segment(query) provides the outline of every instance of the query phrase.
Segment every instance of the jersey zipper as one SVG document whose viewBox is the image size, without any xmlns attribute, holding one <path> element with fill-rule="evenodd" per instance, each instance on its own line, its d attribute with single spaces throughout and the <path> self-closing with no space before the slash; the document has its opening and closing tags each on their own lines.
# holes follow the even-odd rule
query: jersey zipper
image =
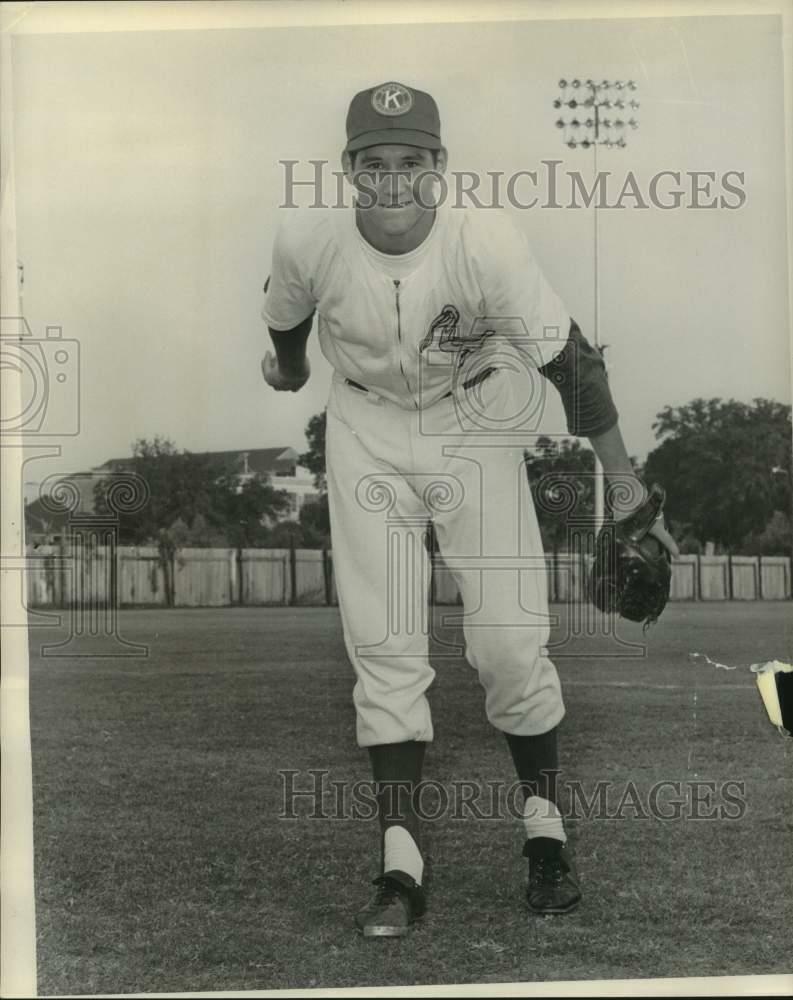
<svg viewBox="0 0 793 1000">
<path fill-rule="evenodd" d="M 397 334 L 400 370 L 405 381 L 407 388 L 415 407 L 418 409 L 418 405 L 413 395 L 412 390 L 403 365 L 402 356 L 402 340 L 401 321 L 400 292 L 401 280 L 392 278 L 395 289 L 395 298 L 397 325 Z"/>
</svg>

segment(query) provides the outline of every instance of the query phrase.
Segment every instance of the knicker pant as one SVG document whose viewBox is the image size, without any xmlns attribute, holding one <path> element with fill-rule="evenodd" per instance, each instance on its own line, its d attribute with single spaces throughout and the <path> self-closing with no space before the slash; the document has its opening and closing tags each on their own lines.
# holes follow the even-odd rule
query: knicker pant
<svg viewBox="0 0 793 1000">
<path fill-rule="evenodd" d="M 564 715 L 559 679 L 546 650 L 549 630 L 546 572 L 540 535 L 523 462 L 524 441 L 460 434 L 455 399 L 442 400 L 425 411 L 407 410 L 374 394 L 350 386 L 336 375 L 332 383 L 327 420 L 327 473 L 335 577 L 347 651 L 357 677 L 353 694 L 357 717 L 357 739 L 360 746 L 433 739 L 432 719 L 426 693 L 435 675 L 428 658 L 430 560 L 423 541 L 428 518 L 435 522 L 438 544 L 463 597 L 466 655 L 484 687 L 487 716 L 497 729 L 518 735 L 537 735 L 555 727 Z M 480 386 L 490 412 L 507 405 L 518 388 L 509 372 L 498 372 Z"/>
</svg>

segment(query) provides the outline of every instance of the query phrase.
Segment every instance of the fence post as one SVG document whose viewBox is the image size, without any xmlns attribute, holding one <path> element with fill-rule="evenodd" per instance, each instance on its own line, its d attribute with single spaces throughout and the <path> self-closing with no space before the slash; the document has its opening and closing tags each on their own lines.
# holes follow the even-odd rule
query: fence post
<svg viewBox="0 0 793 1000">
<path fill-rule="evenodd" d="M 160 550 L 160 561 L 162 566 L 166 605 L 166 607 L 171 608 L 175 607 L 175 564 L 176 552 L 174 548 L 162 546 Z"/>
<path fill-rule="evenodd" d="M 237 588 L 237 602 L 239 606 L 244 606 L 244 591 L 243 568 L 243 552 L 241 544 L 236 550 Z"/>
<path fill-rule="evenodd" d="M 71 590 L 68 586 L 68 575 L 70 571 L 74 574 L 74 566 L 73 562 L 67 565 L 67 540 L 64 536 L 59 543 L 60 572 L 57 575 L 57 586 L 60 592 L 56 594 L 58 601 L 58 606 L 65 609 L 72 598 Z"/>
<path fill-rule="evenodd" d="M 733 578 L 732 552 L 728 551 L 727 556 L 727 599 L 731 601 L 733 600 L 734 591 Z"/>
<path fill-rule="evenodd" d="M 295 539 L 290 535 L 289 555 L 290 575 L 290 605 L 297 605 L 297 565 Z"/>
<path fill-rule="evenodd" d="M 175 569 L 172 555 L 166 552 L 163 561 L 163 567 L 166 601 L 166 606 L 171 609 L 174 605 L 175 596 L 174 577 Z"/>
</svg>

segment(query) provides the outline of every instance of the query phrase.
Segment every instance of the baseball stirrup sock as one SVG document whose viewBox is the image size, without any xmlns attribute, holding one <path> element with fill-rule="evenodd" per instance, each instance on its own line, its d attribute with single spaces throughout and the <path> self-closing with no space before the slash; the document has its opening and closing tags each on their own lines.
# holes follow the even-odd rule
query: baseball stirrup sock
<svg viewBox="0 0 793 1000">
<path fill-rule="evenodd" d="M 527 839 L 544 838 L 556 840 L 566 844 L 567 839 L 561 814 L 556 804 L 547 799 L 535 795 L 527 798 L 524 805 L 523 822 Z"/>
<path fill-rule="evenodd" d="M 399 826 L 392 826 L 385 830 L 384 839 L 384 872 L 399 870 L 405 872 L 413 878 L 417 884 L 421 884 L 424 866 L 423 859 L 414 839 L 405 827 Z"/>
<path fill-rule="evenodd" d="M 559 773 L 557 727 L 543 734 L 528 736 L 505 734 L 519 780 L 527 797 L 534 795 L 557 802 L 557 781 Z"/>
<path fill-rule="evenodd" d="M 415 807 L 415 789 L 420 784 L 426 742 L 407 741 L 401 743 L 378 745 L 369 748 L 378 807 L 378 815 L 382 832 L 393 826 L 404 826 L 418 844 L 420 837 L 419 822 Z"/>
</svg>

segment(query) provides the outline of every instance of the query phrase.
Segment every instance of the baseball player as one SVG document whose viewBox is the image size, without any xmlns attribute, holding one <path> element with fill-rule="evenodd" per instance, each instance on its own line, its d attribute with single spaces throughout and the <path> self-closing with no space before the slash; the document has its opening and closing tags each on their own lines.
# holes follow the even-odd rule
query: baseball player
<svg viewBox="0 0 793 1000">
<path fill-rule="evenodd" d="M 547 384 L 562 395 L 569 432 L 589 438 L 609 477 L 634 477 L 599 354 L 587 341 L 540 270 L 522 233 L 502 212 L 458 208 L 441 197 L 447 160 L 436 103 L 428 93 L 391 81 L 354 95 L 347 116 L 343 168 L 357 195 L 353 210 L 313 209 L 290 213 L 277 231 L 262 313 L 275 348 L 261 362 L 265 382 L 278 391 L 299 391 L 310 375 L 305 346 L 316 314 L 321 348 L 334 370 L 327 409 L 327 477 L 335 573 L 346 648 L 354 671 L 357 742 L 369 752 L 379 811 L 382 867 L 372 898 L 355 919 L 365 937 L 402 936 L 425 910 L 424 873 L 417 796 L 426 746 L 434 737 L 427 695 L 434 676 L 428 657 L 428 629 L 420 624 L 429 581 L 418 527 L 431 519 L 440 549 L 464 600 L 466 657 L 481 679 L 489 722 L 504 733 L 523 792 L 528 906 L 538 914 L 568 913 L 581 899 L 556 794 L 557 728 L 565 715 L 559 680 L 546 648 L 549 633 L 545 565 L 523 455 L 532 431 L 526 422 Z M 615 516 L 626 515 L 644 500 L 642 484 Z M 671 553 L 677 550 L 661 521 L 652 530 Z"/>
</svg>

